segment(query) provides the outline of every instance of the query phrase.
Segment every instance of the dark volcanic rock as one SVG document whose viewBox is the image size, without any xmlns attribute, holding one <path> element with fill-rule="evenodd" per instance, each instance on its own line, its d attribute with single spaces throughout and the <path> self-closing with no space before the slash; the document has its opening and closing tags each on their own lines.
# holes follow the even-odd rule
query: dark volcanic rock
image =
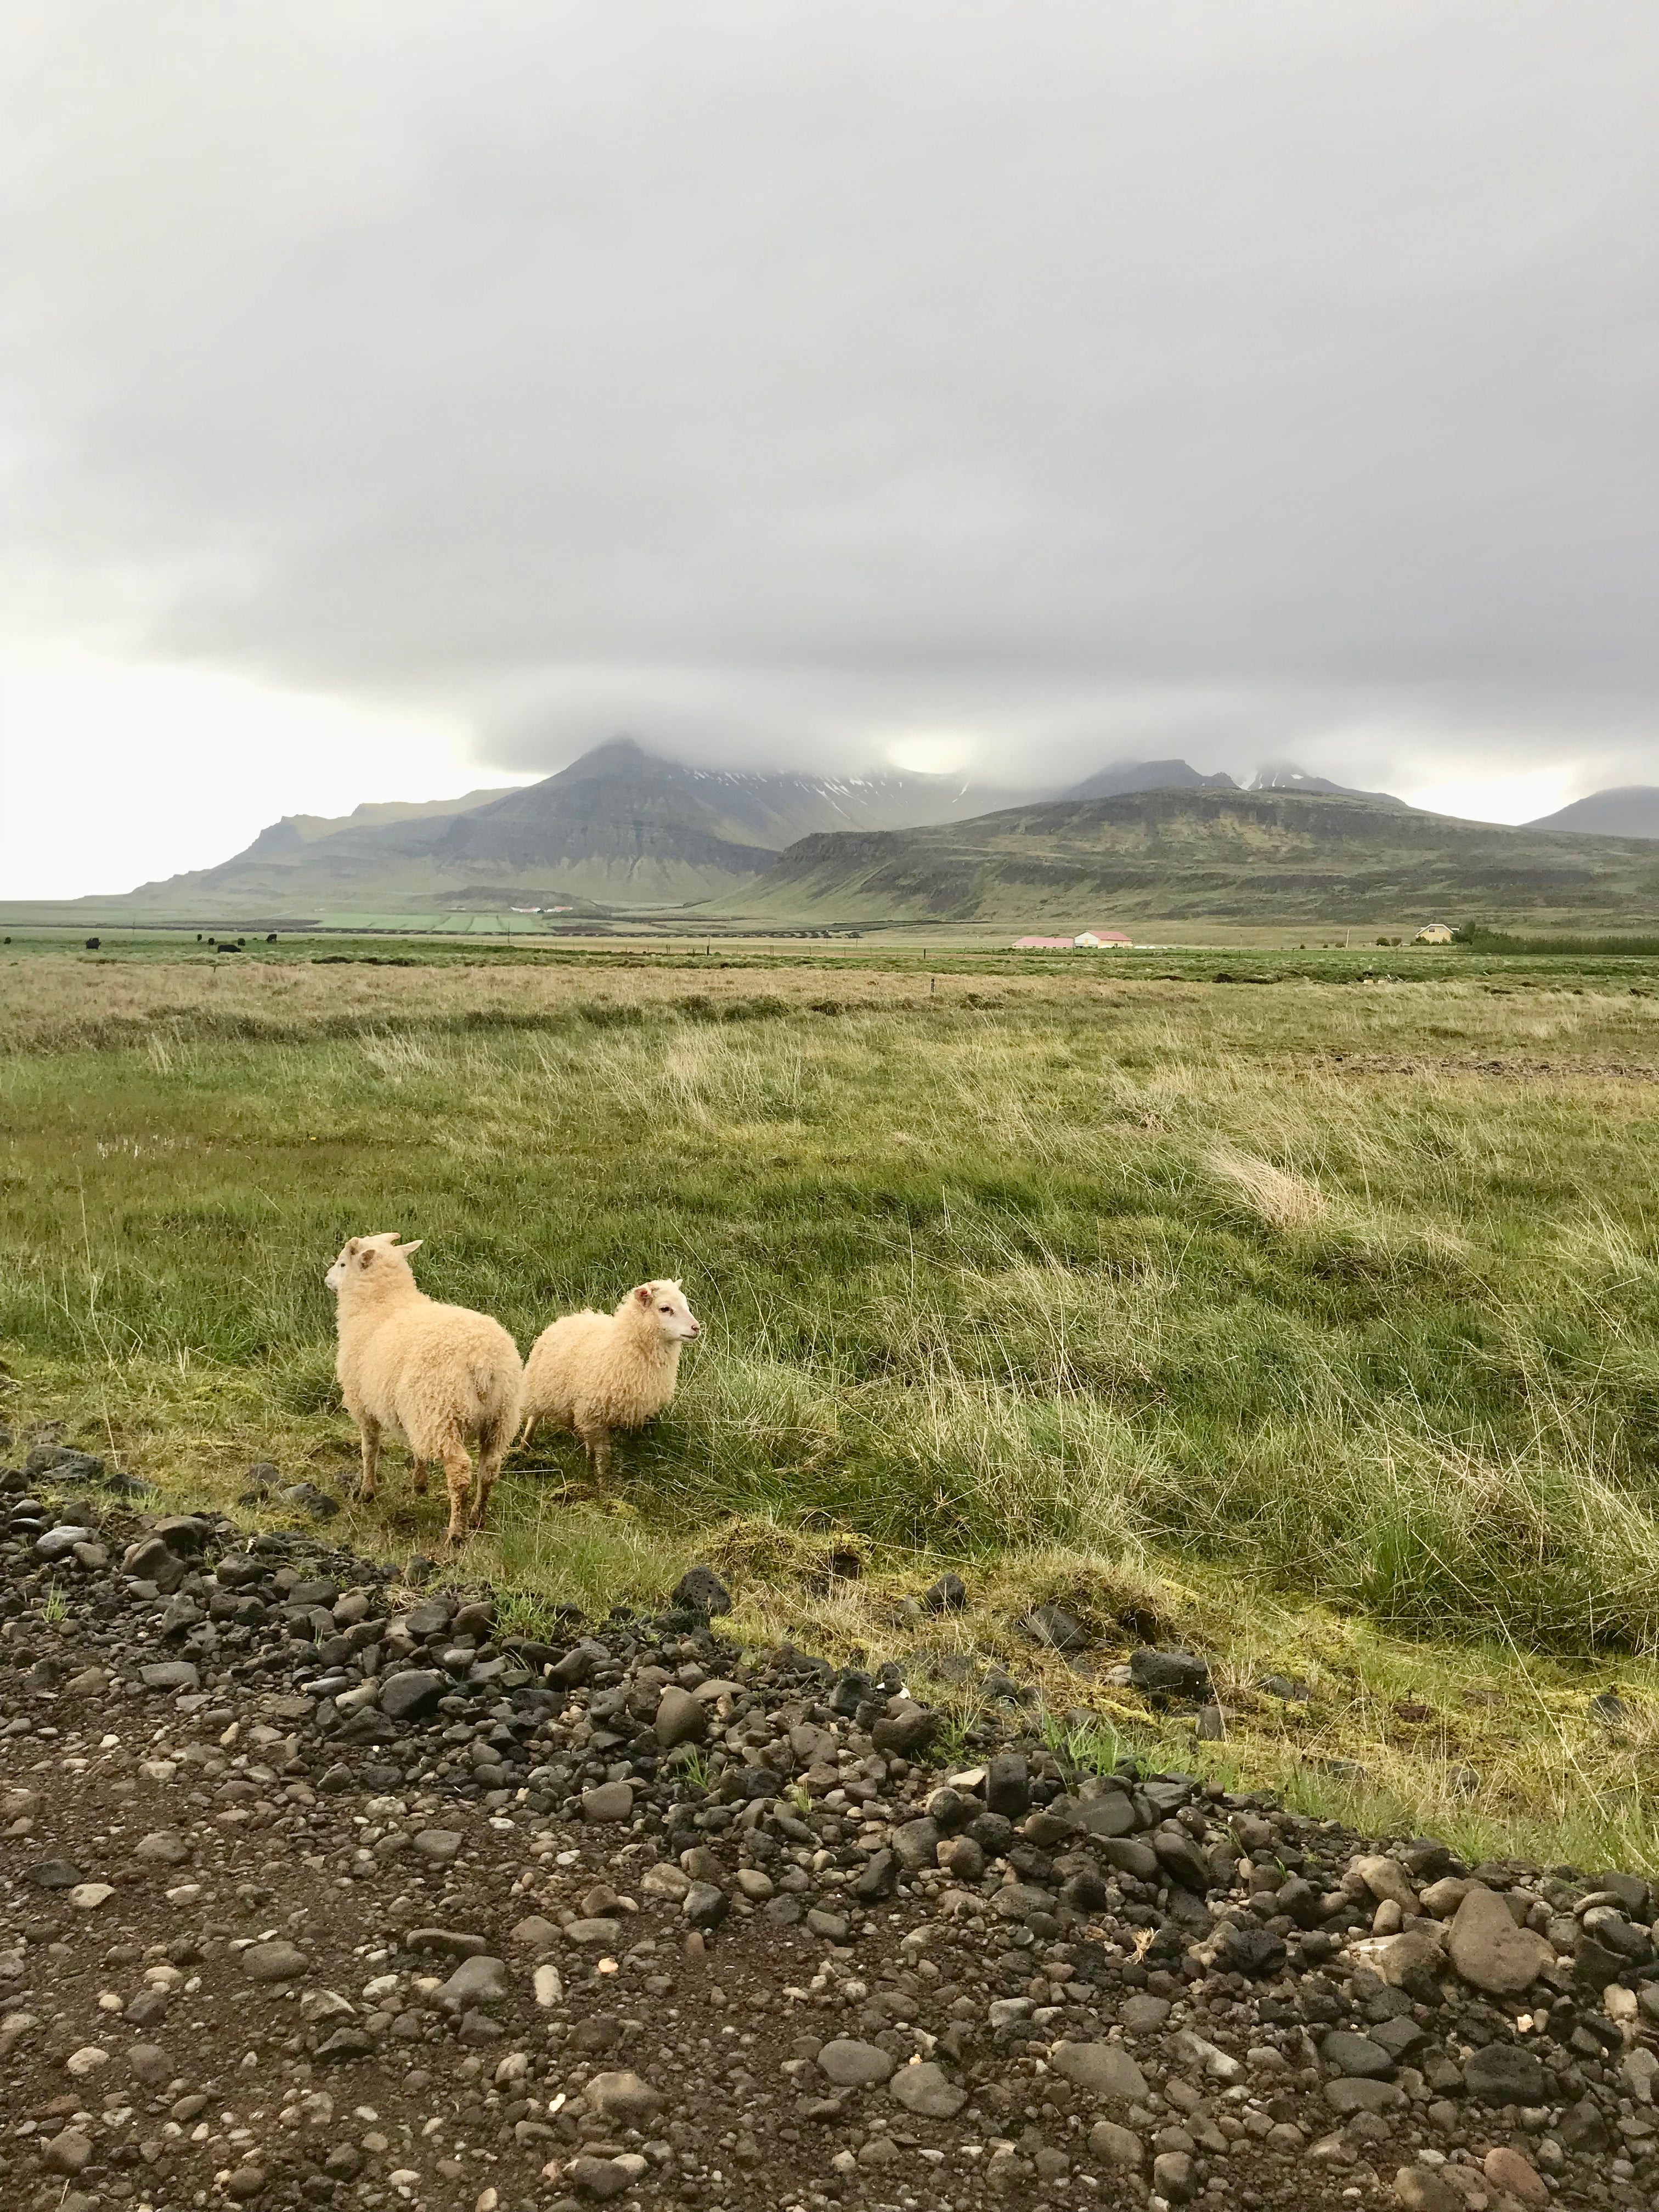
<svg viewBox="0 0 1659 2212">
<path fill-rule="evenodd" d="M 925 1612 L 937 1613 L 963 1609 L 969 1599 L 965 1583 L 955 1574 L 947 1572 L 938 1578 L 923 1594 L 921 1602 Z"/>
<path fill-rule="evenodd" d="M 996 1755 L 988 1762 L 985 1790 L 988 1810 L 1011 1819 L 1020 1819 L 1029 1809 L 1030 1800 L 1030 1769 L 1025 1758 L 1018 1753 L 1007 1753 Z"/>
<path fill-rule="evenodd" d="M 732 1611 L 732 1595 L 722 1580 L 712 1569 L 701 1565 L 690 1568 L 676 1586 L 672 1597 L 674 1605 L 708 1619 L 720 1616 Z"/>
<path fill-rule="evenodd" d="M 1092 1640 L 1086 1628 L 1076 1617 L 1057 1605 L 1047 1604 L 1034 1608 L 1022 1625 L 1035 1641 L 1063 1653 L 1085 1650 Z"/>
<path fill-rule="evenodd" d="M 1212 1686 L 1207 1662 L 1192 1654 L 1182 1651 L 1142 1649 L 1132 1653 L 1129 1663 L 1133 1686 L 1151 1695 L 1161 1697 L 1206 1698 Z"/>
<path fill-rule="evenodd" d="M 1464 2081 L 1470 2095 L 1485 2103 L 1500 2106 L 1519 2105 L 1536 2106 L 1547 2101 L 1550 2083 L 1542 2063 L 1534 2053 L 1513 2044 L 1494 2043 L 1476 2051 L 1464 2067 Z"/>
<path fill-rule="evenodd" d="M 380 1708 L 386 1718 L 394 1721 L 416 1721 L 434 1711 L 439 1701 L 449 1686 L 446 1677 L 435 1671 L 411 1668 L 386 1677 L 380 1692 Z"/>
</svg>

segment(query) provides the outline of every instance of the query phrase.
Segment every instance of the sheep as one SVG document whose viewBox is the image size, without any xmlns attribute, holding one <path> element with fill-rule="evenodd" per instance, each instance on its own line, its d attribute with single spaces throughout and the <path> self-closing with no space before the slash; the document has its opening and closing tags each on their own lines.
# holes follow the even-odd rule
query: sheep
<svg viewBox="0 0 1659 2212">
<path fill-rule="evenodd" d="M 674 1393 L 682 1346 L 702 1334 L 678 1280 L 656 1279 L 632 1288 L 611 1315 L 586 1310 L 556 1321 L 536 1340 L 526 1365 L 522 1443 L 528 1443 L 540 1419 L 573 1431 L 582 1439 L 591 1471 L 603 1477 L 611 1455 L 611 1431 L 639 1430 L 667 1404 Z"/>
<path fill-rule="evenodd" d="M 337 1295 L 337 1373 L 345 1404 L 362 1435 L 362 1498 L 374 1499 L 382 1431 L 402 1437 L 414 1462 L 413 1487 L 423 1495 L 428 1461 L 442 1462 L 449 1498 L 448 1542 L 455 1547 L 484 1522 L 490 1492 L 518 1425 L 524 1375 L 517 1345 L 499 1322 L 476 1311 L 434 1301 L 418 1289 L 408 1261 L 423 1240 L 400 1244 L 395 1233 L 350 1238 L 328 1271 L 325 1281 Z M 478 1450 L 477 1498 L 468 1517 L 471 1468 L 465 1447 L 474 1438 Z"/>
</svg>

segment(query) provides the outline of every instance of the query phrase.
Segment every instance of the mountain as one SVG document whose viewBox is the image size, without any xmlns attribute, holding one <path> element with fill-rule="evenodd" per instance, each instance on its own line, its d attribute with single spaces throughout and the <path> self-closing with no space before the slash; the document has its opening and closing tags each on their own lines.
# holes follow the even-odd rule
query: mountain
<svg viewBox="0 0 1659 2212">
<path fill-rule="evenodd" d="M 1182 759 L 1117 764 L 1103 769 L 1059 795 L 1064 800 L 1115 797 L 1161 788 L 1237 787 L 1232 778 L 1223 772 L 1206 776 L 1193 769 Z"/>
<path fill-rule="evenodd" d="M 307 846 L 350 830 L 467 812 L 501 795 L 499 790 L 484 788 L 454 799 L 419 802 L 365 802 L 345 817 L 326 817 L 310 815 L 288 815 L 263 829 L 247 848 L 222 867 L 289 859 Z"/>
<path fill-rule="evenodd" d="M 1638 786 L 1613 787 L 1590 794 L 1527 825 L 1529 829 L 1640 839 L 1659 839 L 1659 787 Z"/>
<path fill-rule="evenodd" d="M 766 872 L 784 848 L 811 833 L 908 826 L 979 813 L 1002 796 L 945 778 L 914 775 L 841 779 L 702 770 L 653 756 L 631 738 L 614 738 L 535 785 L 422 807 L 362 808 L 342 823 L 293 816 L 264 830 L 246 850 L 217 866 L 143 885 L 125 898 L 76 903 L 183 919 L 404 911 L 418 905 L 583 900 L 614 906 L 672 906 L 732 893 Z"/>
<path fill-rule="evenodd" d="M 1248 787 L 1254 792 L 1280 791 L 1359 799 L 1389 810 L 1409 811 L 1407 803 L 1390 794 L 1346 787 L 1302 769 L 1291 763 L 1280 763 L 1262 767 Z"/>
<path fill-rule="evenodd" d="M 896 833 L 813 836 L 791 847 L 740 903 L 744 915 L 847 921 L 902 919 L 1097 923 L 1133 919 L 1242 918 L 1299 922 L 1528 917 L 1623 922 L 1659 915 L 1659 855 L 1637 840 L 1576 837 L 1455 820 L 1388 802 L 1279 788 L 1248 792 L 1210 787 L 1025 805 L 963 823 Z"/>
</svg>

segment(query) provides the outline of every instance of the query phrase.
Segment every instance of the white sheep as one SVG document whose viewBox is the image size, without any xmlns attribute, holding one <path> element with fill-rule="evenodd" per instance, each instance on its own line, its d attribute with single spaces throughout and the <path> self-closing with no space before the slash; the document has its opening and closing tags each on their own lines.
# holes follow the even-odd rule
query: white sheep
<svg viewBox="0 0 1659 2212">
<path fill-rule="evenodd" d="M 526 1360 L 523 1407 L 526 1420 L 522 1441 L 528 1443 L 540 1419 L 574 1431 L 582 1439 L 592 1472 L 603 1476 L 609 1458 L 612 1430 L 634 1431 L 642 1426 L 668 1403 L 675 1389 L 682 1346 L 702 1334 L 678 1280 L 657 1279 L 636 1285 L 610 1316 L 587 1310 L 556 1320 L 537 1340 Z"/>
<path fill-rule="evenodd" d="M 414 1462 L 413 1487 L 424 1494 L 427 1462 L 442 1462 L 449 1498 L 448 1540 L 457 1546 L 466 1539 L 471 1469 L 465 1444 L 476 1439 L 478 1453 L 477 1488 L 469 1526 L 482 1528 L 491 1489 L 518 1425 L 523 1368 L 514 1340 L 497 1321 L 479 1312 L 431 1300 L 416 1285 L 408 1259 L 422 1240 L 400 1245 L 396 1234 L 384 1233 L 349 1241 L 325 1277 L 337 1297 L 337 1374 L 345 1404 L 360 1429 L 362 1459 L 362 1497 L 374 1499 L 382 1431 L 403 1437 Z"/>
</svg>

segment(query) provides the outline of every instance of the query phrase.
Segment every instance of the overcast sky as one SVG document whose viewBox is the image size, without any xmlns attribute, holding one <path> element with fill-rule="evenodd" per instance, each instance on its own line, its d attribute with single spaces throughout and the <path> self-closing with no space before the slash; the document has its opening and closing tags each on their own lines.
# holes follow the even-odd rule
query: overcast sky
<svg viewBox="0 0 1659 2212">
<path fill-rule="evenodd" d="M 526 778 L 617 731 L 718 764 L 957 767 L 1010 787 L 1062 784 L 1112 759 L 1176 754 L 1240 775 L 1280 758 L 1459 812 L 1520 820 L 1603 784 L 1659 779 L 1659 9 L 1632 3 L 1063 0 L 629 0 L 629 4 L 62 0 L 7 12 L 1 35 L 0 570 L 8 636 L 0 723 L 0 893 L 104 890 L 224 857 L 274 816 Z"/>
</svg>

